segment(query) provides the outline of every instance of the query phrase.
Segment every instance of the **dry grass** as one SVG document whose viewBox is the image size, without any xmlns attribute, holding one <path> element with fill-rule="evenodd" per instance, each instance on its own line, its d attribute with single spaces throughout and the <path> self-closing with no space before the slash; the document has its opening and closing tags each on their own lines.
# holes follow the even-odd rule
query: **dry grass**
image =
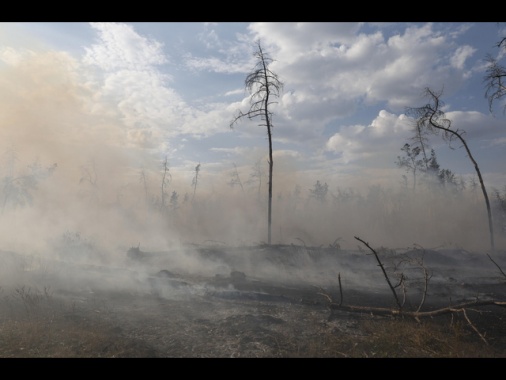
<svg viewBox="0 0 506 380">
<path fill-rule="evenodd" d="M 297 342 L 292 341 L 289 348 L 285 346 L 285 351 L 279 355 L 285 357 L 344 358 L 506 358 L 506 349 L 503 344 L 487 345 L 462 321 L 451 322 L 440 320 L 432 320 L 417 322 L 413 319 L 386 318 L 370 316 L 363 320 L 351 331 L 325 328 L 321 333 Z"/>
<path fill-rule="evenodd" d="M 277 333 L 275 337 L 259 330 L 255 337 L 255 330 L 250 330 L 247 337 L 236 331 L 222 331 L 214 342 L 216 346 L 205 353 L 199 352 L 196 356 L 239 357 L 250 356 L 248 348 L 262 346 L 262 354 L 250 354 L 256 357 L 315 358 L 485 358 L 506 357 L 505 345 L 485 344 L 463 320 L 447 318 L 424 320 L 419 323 L 412 319 L 395 319 L 367 315 L 358 317 L 354 316 L 356 323 L 353 329 L 340 329 L 342 321 L 321 323 L 315 320 L 315 326 L 309 327 L 304 334 Z M 147 357 L 183 357 L 192 355 L 185 352 L 162 351 L 150 342 L 135 338 L 119 324 L 115 324 L 94 310 L 78 310 L 74 304 L 58 301 L 48 293 L 17 289 L 15 296 L 3 297 L 3 317 L 0 326 L 0 358 L 124 358 Z M 199 345 L 195 341 L 183 340 L 192 338 L 179 336 L 179 348 Z M 235 347 L 234 352 L 219 349 L 231 346 L 232 339 Z M 240 347 L 238 341 L 249 342 Z"/>
<path fill-rule="evenodd" d="M 53 297 L 49 289 L 40 290 L 22 287 L 18 287 L 8 295 L 3 295 L 4 291 L 0 289 L 2 297 L 0 311 L 1 320 L 0 325 L 0 357 L 5 358 L 89 358 L 112 357 L 144 357 L 153 355 L 153 351 L 141 343 L 121 337 L 119 329 L 100 320 L 100 315 L 93 316 L 93 311 L 84 312 L 77 309 L 74 302 L 65 302 Z"/>
<path fill-rule="evenodd" d="M 380 319 L 378 320 L 370 320 L 362 322 L 360 328 L 362 335 L 358 336 L 334 337 L 333 340 L 337 350 L 345 357 L 361 357 L 370 358 L 374 357 L 387 358 L 442 358 L 454 358 L 505 357 L 505 353 L 486 345 L 470 332 L 467 326 L 460 322 L 450 325 L 435 321 L 423 321 L 419 323 L 411 319 Z"/>
<path fill-rule="evenodd" d="M 89 358 L 112 357 L 142 357 L 153 353 L 144 351 L 127 341 L 119 340 L 114 330 L 99 323 L 89 324 L 70 321 L 63 318 L 52 320 L 45 320 L 12 321 L 4 322 L 0 329 L 1 342 L 0 349 L 0 356 L 4 358 L 14 357 L 21 358 Z"/>
</svg>

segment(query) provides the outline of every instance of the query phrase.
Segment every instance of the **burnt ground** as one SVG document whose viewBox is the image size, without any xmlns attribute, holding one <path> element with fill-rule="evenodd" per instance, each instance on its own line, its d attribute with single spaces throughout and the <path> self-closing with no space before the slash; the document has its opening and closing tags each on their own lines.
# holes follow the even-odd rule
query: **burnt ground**
<svg viewBox="0 0 506 380">
<path fill-rule="evenodd" d="M 23 276 L 17 275 L 18 284 L 11 288 L 4 286 L 3 315 L 11 318 L 22 317 L 23 311 L 13 312 L 14 299 L 33 317 L 36 301 L 40 304 L 41 294 L 50 292 L 53 306 L 57 302 L 66 320 L 91 330 L 99 325 L 103 339 L 93 351 L 77 350 L 61 354 L 46 352 L 11 351 L 13 356 L 131 357 L 196 358 L 262 357 L 267 358 L 300 357 L 434 357 L 459 356 L 457 350 L 445 352 L 432 347 L 439 338 L 432 339 L 431 343 L 410 343 L 403 337 L 398 337 L 381 323 L 409 319 L 411 334 L 428 335 L 420 326 L 433 325 L 441 331 L 451 330 L 454 336 L 457 324 L 460 338 L 476 346 L 475 356 L 506 357 L 506 311 L 504 307 L 493 306 L 468 307 L 465 314 L 456 310 L 434 318 L 423 318 L 422 324 L 411 319 L 380 315 L 366 310 L 362 312 L 342 310 L 331 306 L 339 304 L 397 309 L 395 299 L 375 256 L 365 251 L 348 252 L 332 247 L 269 246 L 243 247 L 189 246 L 182 252 L 144 252 L 135 248 L 128 251 L 120 265 L 95 265 L 57 261 L 28 267 L 24 258 Z M 403 275 L 406 294 L 399 286 L 395 291 L 404 304 L 404 310 L 415 311 L 424 297 L 424 286 L 428 285 L 421 311 L 429 311 L 477 300 L 506 300 L 506 279 L 499 268 L 506 268 L 505 254 L 472 253 L 460 250 L 426 250 L 396 251 L 378 250 L 378 257 L 394 286 Z M 373 349 L 364 347 L 365 342 L 373 338 L 377 340 Z M 382 334 L 392 347 L 382 348 L 386 343 L 376 339 Z M 10 257 L 11 270 L 15 255 L 4 253 L 3 258 Z M 10 288 L 14 296 L 7 293 Z"/>
</svg>

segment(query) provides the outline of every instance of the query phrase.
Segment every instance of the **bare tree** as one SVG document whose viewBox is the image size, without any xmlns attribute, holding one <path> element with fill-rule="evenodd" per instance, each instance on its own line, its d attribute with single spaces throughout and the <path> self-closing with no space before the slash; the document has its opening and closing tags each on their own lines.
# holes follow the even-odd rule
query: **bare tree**
<svg viewBox="0 0 506 380">
<path fill-rule="evenodd" d="M 411 148 L 410 144 L 406 143 L 401 150 L 401 151 L 405 152 L 406 157 L 398 156 L 396 162 L 397 166 L 401 168 L 406 168 L 406 172 L 412 171 L 413 177 L 413 192 L 415 192 L 417 183 L 417 172 L 427 165 L 427 162 L 424 166 L 424 159 L 418 159 L 418 155 L 421 153 L 421 148 L 417 146 Z"/>
<path fill-rule="evenodd" d="M 429 98 L 429 103 L 424 106 L 417 108 L 409 108 L 406 113 L 416 119 L 416 127 L 417 131 L 425 130 L 431 133 L 436 134 L 441 133 L 444 140 L 450 144 L 456 139 L 461 142 L 473 164 L 479 180 L 487 208 L 491 248 L 495 250 L 494 236 L 492 218 L 490 203 L 479 167 L 470 150 L 463 136 L 465 131 L 453 130 L 451 125 L 451 121 L 445 118 L 445 113 L 441 110 L 445 104 L 440 100 L 443 91 L 436 92 L 426 87 L 424 95 Z"/>
<path fill-rule="evenodd" d="M 97 178 L 96 165 L 95 160 L 91 160 L 90 165 L 91 163 L 91 169 L 87 166 L 82 166 L 81 168 L 82 174 L 83 172 L 81 179 L 80 177 L 79 183 L 87 182 L 92 185 L 93 188 L 97 188 L 98 184 L 97 183 Z"/>
<path fill-rule="evenodd" d="M 177 192 L 175 191 L 173 191 L 169 202 L 172 210 L 175 211 L 179 208 L 179 196 Z"/>
<path fill-rule="evenodd" d="M 162 164 L 162 168 L 163 172 L 161 186 L 161 210 L 165 210 L 166 203 L 165 198 L 166 200 L 167 193 L 166 186 L 167 188 L 172 178 L 169 169 L 167 156 L 166 155 Z"/>
<path fill-rule="evenodd" d="M 492 112 L 494 102 L 506 97 L 506 67 L 500 64 L 498 60 L 490 55 L 488 55 L 486 59 L 488 61 L 486 73 L 484 80 L 486 87 L 485 96 L 488 100 L 490 112 Z M 503 37 L 496 45 L 499 49 L 504 49 L 506 53 L 506 37 Z M 506 103 L 503 110 L 506 114 Z"/>
<path fill-rule="evenodd" d="M 257 189 L 257 193 L 259 196 L 262 185 L 262 178 L 264 175 L 260 160 L 257 160 L 254 165 L 250 174 L 250 178 L 245 182 L 248 184 L 254 184 L 256 181 L 258 184 Z"/>
<path fill-rule="evenodd" d="M 200 169 L 201 164 L 199 163 L 195 168 L 195 175 L 192 180 L 193 190 L 192 203 L 195 197 L 198 180 Z"/>
<path fill-rule="evenodd" d="M 241 189 L 243 193 L 244 191 L 243 185 L 238 172 L 237 165 L 234 163 L 233 162 L 234 170 L 231 174 L 231 178 L 229 182 L 229 185 L 232 187 L 236 186 L 234 185 L 238 185 L 242 188 Z"/>
<path fill-rule="evenodd" d="M 246 89 L 251 93 L 250 102 L 250 108 L 248 112 L 244 113 L 240 111 L 230 124 L 231 129 L 236 122 L 245 117 L 249 119 L 260 118 L 262 122 L 261 126 L 266 126 L 267 130 L 269 146 L 269 161 L 268 204 L 268 244 L 271 244 L 272 208 L 273 153 L 272 146 L 272 131 L 273 127 L 272 120 L 272 113 L 270 110 L 270 106 L 275 103 L 270 98 L 279 96 L 284 84 L 279 80 L 278 76 L 268 68 L 269 64 L 273 61 L 262 49 L 260 42 L 258 42 L 255 54 L 257 62 L 253 72 L 248 75 L 245 81 Z"/>
<path fill-rule="evenodd" d="M 146 169 L 142 168 L 140 174 L 139 181 L 142 183 L 144 191 L 145 197 L 145 203 L 147 206 L 149 199 L 148 193 L 147 180 L 145 170 Z"/>
<path fill-rule="evenodd" d="M 325 203 L 326 202 L 326 198 L 328 191 L 328 184 L 325 182 L 323 185 L 318 179 L 317 182 L 314 184 L 313 189 L 309 189 L 310 195 L 310 197 L 315 199 L 321 203 Z"/>
<path fill-rule="evenodd" d="M 98 182 L 98 178 L 95 159 L 91 159 L 88 166 L 82 166 L 81 169 L 82 175 L 79 181 L 79 185 L 88 183 L 91 187 L 88 197 L 95 202 L 98 203 L 100 202 L 100 194 Z"/>
</svg>

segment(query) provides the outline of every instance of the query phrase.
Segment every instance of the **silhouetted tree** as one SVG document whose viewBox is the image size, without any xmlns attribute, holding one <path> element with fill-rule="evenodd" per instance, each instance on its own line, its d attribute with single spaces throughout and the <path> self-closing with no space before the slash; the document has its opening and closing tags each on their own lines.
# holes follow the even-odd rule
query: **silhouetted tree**
<svg viewBox="0 0 506 380">
<path fill-rule="evenodd" d="M 332 194 L 333 196 L 334 203 L 350 203 L 354 201 L 361 201 L 362 197 L 359 192 L 351 188 L 345 189 L 338 187 L 337 190 L 337 195 Z"/>
<path fill-rule="evenodd" d="M 175 211 L 179 208 L 179 196 L 177 192 L 175 191 L 173 191 L 169 202 L 172 210 Z"/>
<path fill-rule="evenodd" d="M 262 184 L 262 177 L 264 176 L 264 172 L 262 168 L 261 162 L 259 159 L 255 164 L 252 169 L 252 172 L 250 173 L 250 177 L 246 182 L 247 184 L 251 184 L 257 182 L 258 184 L 257 189 L 257 193 L 260 194 L 260 192 Z"/>
<path fill-rule="evenodd" d="M 493 57 L 489 54 L 486 59 L 488 63 L 486 73 L 484 80 L 486 87 L 485 96 L 488 100 L 490 112 L 492 112 L 494 102 L 506 97 L 506 67 L 500 64 L 497 58 Z M 506 53 L 506 37 L 503 37 L 496 45 L 499 49 L 503 49 Z M 506 112 L 506 105 L 505 103 L 503 111 Z"/>
<path fill-rule="evenodd" d="M 194 175 L 192 182 L 193 190 L 192 203 L 195 197 L 198 181 L 201 164 L 199 163 L 195 168 L 195 177 Z"/>
<path fill-rule="evenodd" d="M 418 146 L 413 146 L 407 143 L 400 149 L 405 152 L 405 157 L 398 156 L 396 163 L 399 168 L 406 168 L 407 172 L 412 172 L 413 176 L 413 192 L 415 191 L 417 183 L 418 173 L 424 175 L 420 178 L 423 179 L 431 186 L 437 185 L 443 188 L 450 188 L 455 191 L 459 189 L 459 184 L 455 175 L 450 169 L 441 169 L 434 149 L 430 149 L 430 156 L 426 158 L 426 152 L 423 158 L 417 158 L 423 150 Z M 420 126 L 417 126 L 416 133 L 418 136 L 419 132 Z M 428 149 L 427 143 L 424 143 L 424 149 Z M 405 181 L 407 180 L 404 175 Z"/>
<path fill-rule="evenodd" d="M 431 149 L 431 154 L 429 160 L 428 158 L 427 170 L 425 171 L 430 184 L 433 185 L 435 184 L 443 188 L 450 188 L 455 191 L 456 191 L 458 187 L 458 183 L 455 174 L 449 169 L 442 169 L 439 163 L 434 149 Z"/>
<path fill-rule="evenodd" d="M 309 189 L 310 193 L 310 196 L 322 203 L 326 201 L 326 197 L 328 192 L 328 184 L 326 183 L 322 184 L 318 179 L 317 181 L 313 187 L 313 189 Z"/>
<path fill-rule="evenodd" d="M 235 163 L 233 163 L 234 169 L 234 170 L 231 174 L 231 178 L 229 182 L 229 185 L 232 187 L 236 186 L 234 185 L 238 185 L 240 186 L 242 191 L 244 192 L 244 190 L 243 185 L 238 172 L 237 167 Z"/>
<path fill-rule="evenodd" d="M 466 141 L 463 136 L 465 132 L 452 129 L 451 121 L 445 117 L 445 113 L 441 110 L 445 104 L 440 99 L 443 91 L 436 92 L 427 87 L 424 92 L 425 97 L 429 98 L 429 103 L 421 107 L 415 108 L 408 108 L 406 113 L 416 119 L 416 129 L 422 131 L 424 130 L 437 135 L 441 134 L 442 138 L 450 144 L 456 139 L 461 142 L 465 149 L 469 158 L 472 162 L 480 182 L 486 205 L 488 217 L 491 249 L 495 249 L 494 236 L 492 218 L 490 203 L 479 167 L 470 150 Z"/>
<path fill-rule="evenodd" d="M 399 168 L 406 168 L 407 172 L 411 171 L 413 176 L 413 193 L 416 189 L 417 181 L 417 172 L 423 169 L 426 165 L 423 159 L 419 159 L 418 157 L 421 151 L 421 148 L 417 146 L 413 147 L 407 143 L 400 149 L 405 153 L 405 157 L 398 156 L 396 163 Z"/>
<path fill-rule="evenodd" d="M 301 186 L 298 184 L 296 184 L 294 188 L 293 195 L 295 199 L 296 203 L 297 202 L 300 200 L 301 192 Z"/>
<path fill-rule="evenodd" d="M 91 159 L 88 165 L 81 167 L 82 176 L 79 180 L 80 185 L 88 186 L 88 190 L 84 190 L 86 196 L 92 201 L 98 203 L 100 202 L 100 191 L 98 183 L 98 177 L 96 167 L 95 159 Z"/>
<path fill-rule="evenodd" d="M 272 208 L 272 188 L 273 168 L 272 131 L 273 127 L 272 120 L 272 113 L 269 108 L 274 103 L 271 98 L 279 96 L 284 84 L 279 80 L 278 76 L 268 68 L 269 64 L 273 61 L 262 49 L 260 42 L 258 42 L 255 54 L 257 62 L 253 72 L 248 75 L 245 81 L 245 86 L 251 95 L 250 100 L 250 108 L 248 112 L 244 113 L 240 111 L 230 124 L 231 129 L 238 120 L 246 117 L 249 119 L 260 118 L 263 122 L 260 126 L 266 126 L 269 145 L 269 158 L 268 209 L 268 244 L 271 244 Z"/>
<path fill-rule="evenodd" d="M 145 198 L 145 203 L 147 206 L 149 199 L 146 174 L 144 169 L 145 168 L 141 169 L 139 180 L 142 184 L 143 186 Z"/>
<path fill-rule="evenodd" d="M 166 155 L 162 164 L 162 168 L 163 172 L 161 186 L 161 204 L 160 206 L 162 211 L 164 209 L 166 205 L 166 201 L 165 200 L 168 194 L 166 189 L 169 184 L 172 177 L 169 171 L 168 160 Z"/>
<path fill-rule="evenodd" d="M 2 215 L 8 203 L 15 207 L 19 206 L 32 205 L 32 191 L 36 191 L 39 182 L 51 176 L 57 167 L 56 163 L 46 168 L 42 168 L 38 162 L 28 165 L 28 173 L 16 176 L 11 174 L 3 177 L 1 181 L 3 186 L 0 192 L 2 199 Z"/>
<path fill-rule="evenodd" d="M 501 193 L 498 189 L 494 188 L 492 190 L 495 196 L 495 207 L 498 212 L 499 216 L 499 220 L 498 224 L 499 228 L 502 233 L 506 233 L 506 185 Z"/>
</svg>

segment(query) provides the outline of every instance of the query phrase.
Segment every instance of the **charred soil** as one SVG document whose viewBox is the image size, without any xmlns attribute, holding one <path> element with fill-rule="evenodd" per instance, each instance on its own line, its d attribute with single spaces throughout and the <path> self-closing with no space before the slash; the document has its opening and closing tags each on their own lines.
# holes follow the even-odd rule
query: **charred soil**
<svg viewBox="0 0 506 380">
<path fill-rule="evenodd" d="M 367 271 L 378 267 L 365 265 L 364 253 L 350 255 L 344 260 L 344 254 L 323 250 L 317 253 L 295 247 L 260 247 L 242 250 L 238 255 L 233 249 L 193 247 L 191 254 L 218 265 L 208 272 L 188 273 L 166 258 L 167 254 L 141 252 L 135 257 L 128 257 L 128 273 L 120 276 L 133 278 L 136 286 L 103 286 L 97 279 L 105 277 L 105 270 L 95 269 L 94 277 L 85 284 L 80 280 L 69 286 L 42 287 L 40 279 L 30 278 L 40 286 L 2 288 L 0 357 L 69 357 L 238 358 L 330 357 L 334 358 L 407 357 L 506 357 L 506 308 L 495 305 L 466 308 L 465 312 L 455 310 L 436 317 L 416 319 L 403 316 L 379 315 L 369 312 L 353 312 L 330 307 L 331 303 L 396 309 L 394 298 L 384 280 Z M 426 265 L 439 263 L 429 284 L 422 310 L 429 311 L 466 301 L 491 299 L 504 300 L 506 283 L 493 264 L 481 259 L 473 264 L 475 276 L 469 276 L 465 267 L 461 277 L 450 259 L 455 253 L 437 253 L 431 260 L 426 252 Z M 407 288 L 405 308 L 411 310 L 419 307 L 425 282 L 411 274 L 412 281 Z M 357 264 L 353 274 L 365 269 L 369 281 L 378 284 L 373 286 L 361 279 L 347 282 L 347 270 Z M 271 267 L 264 270 L 254 264 L 267 257 Z M 340 264 L 327 274 L 329 259 Z M 459 256 L 462 262 L 476 259 L 467 254 Z M 111 271 L 108 267 L 107 275 L 112 285 Z M 272 269 L 280 275 L 273 278 Z M 339 286 L 338 277 L 343 280 Z"/>
</svg>

